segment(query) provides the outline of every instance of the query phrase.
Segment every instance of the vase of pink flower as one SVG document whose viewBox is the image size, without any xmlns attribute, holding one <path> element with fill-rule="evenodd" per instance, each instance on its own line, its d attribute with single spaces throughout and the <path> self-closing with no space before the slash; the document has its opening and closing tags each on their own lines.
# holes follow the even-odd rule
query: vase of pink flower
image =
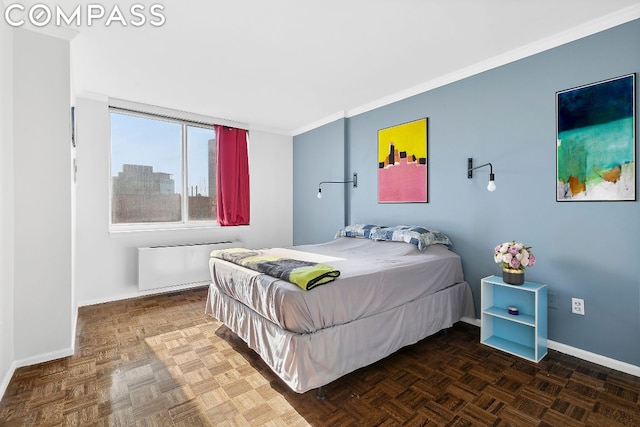
<svg viewBox="0 0 640 427">
<path fill-rule="evenodd" d="M 514 285 L 520 285 L 524 283 L 524 273 L 526 268 L 532 267 L 536 263 L 536 259 L 531 251 L 531 247 L 519 242 L 513 241 L 506 242 L 496 246 L 494 250 L 494 261 L 502 266 L 503 278 L 503 282 Z"/>
</svg>

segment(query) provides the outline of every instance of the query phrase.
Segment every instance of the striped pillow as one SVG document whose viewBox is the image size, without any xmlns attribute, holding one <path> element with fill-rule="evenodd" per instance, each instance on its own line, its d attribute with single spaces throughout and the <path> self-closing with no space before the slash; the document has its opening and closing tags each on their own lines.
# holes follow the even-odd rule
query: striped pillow
<svg viewBox="0 0 640 427">
<path fill-rule="evenodd" d="M 371 233 L 372 233 L 384 227 L 384 226 L 368 224 L 352 224 L 344 227 L 337 232 L 334 238 L 343 237 L 366 238 L 370 238 Z"/>
<path fill-rule="evenodd" d="M 451 240 L 443 233 L 437 230 L 430 230 L 420 226 L 416 226 L 400 225 L 400 226 L 380 228 L 370 234 L 370 238 L 374 240 L 387 241 L 404 242 L 416 245 L 421 251 L 433 244 L 437 244 L 452 245 Z"/>
</svg>

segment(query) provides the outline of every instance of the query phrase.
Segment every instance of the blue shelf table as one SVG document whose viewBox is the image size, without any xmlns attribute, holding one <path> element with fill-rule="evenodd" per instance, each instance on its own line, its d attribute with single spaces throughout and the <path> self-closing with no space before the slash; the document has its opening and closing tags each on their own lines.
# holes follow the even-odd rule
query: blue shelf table
<svg viewBox="0 0 640 427">
<path fill-rule="evenodd" d="M 481 280 L 481 329 L 480 342 L 484 344 L 537 363 L 547 355 L 547 285 L 524 281 L 523 285 L 512 285 L 505 283 L 501 277 L 495 275 L 486 277 Z M 515 306 L 520 311 L 518 315 L 509 314 L 508 306 Z"/>
</svg>

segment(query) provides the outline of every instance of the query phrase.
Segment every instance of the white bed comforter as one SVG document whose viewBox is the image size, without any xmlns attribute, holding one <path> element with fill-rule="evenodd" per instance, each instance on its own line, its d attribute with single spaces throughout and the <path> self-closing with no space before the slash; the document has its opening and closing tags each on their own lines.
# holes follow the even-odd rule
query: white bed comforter
<svg viewBox="0 0 640 427">
<path fill-rule="evenodd" d="M 285 330 L 298 333 L 309 333 L 325 328 L 346 323 L 394 308 L 463 281 L 463 275 L 460 257 L 442 245 L 434 245 L 421 252 L 413 245 L 396 242 L 377 242 L 372 240 L 343 237 L 323 244 L 270 249 L 271 253 L 290 258 L 326 263 L 342 272 L 337 280 L 306 291 L 290 283 L 214 258 L 210 259 L 210 268 L 213 285 L 222 293 L 238 301 Z"/>
</svg>

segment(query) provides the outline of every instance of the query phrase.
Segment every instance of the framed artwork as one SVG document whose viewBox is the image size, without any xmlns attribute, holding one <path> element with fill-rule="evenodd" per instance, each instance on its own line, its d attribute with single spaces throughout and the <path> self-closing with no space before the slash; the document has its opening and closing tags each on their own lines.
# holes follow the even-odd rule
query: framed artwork
<svg viewBox="0 0 640 427">
<path fill-rule="evenodd" d="M 563 91 L 556 92 L 557 132 L 557 201 L 636 201 L 636 182 L 635 149 L 636 145 L 635 124 L 635 73 Z"/>
<path fill-rule="evenodd" d="M 421 119 L 387 128 L 378 131 L 378 203 L 404 203 L 427 202 L 427 118 Z"/>
</svg>

